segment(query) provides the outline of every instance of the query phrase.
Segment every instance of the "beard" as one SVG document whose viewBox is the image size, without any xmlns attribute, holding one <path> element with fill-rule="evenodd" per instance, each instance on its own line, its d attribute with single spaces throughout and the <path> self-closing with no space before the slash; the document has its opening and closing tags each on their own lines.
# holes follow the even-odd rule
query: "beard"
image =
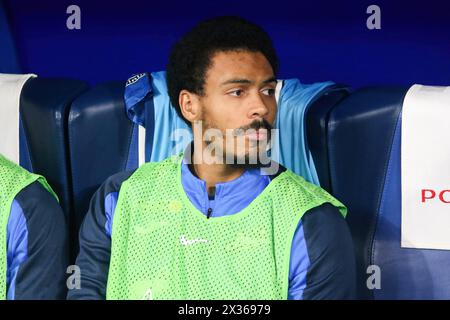
<svg viewBox="0 0 450 320">
<path fill-rule="evenodd" d="M 236 168 L 257 169 L 266 166 L 270 160 L 268 156 L 268 142 L 261 143 L 257 140 L 255 150 L 246 152 L 242 155 L 233 154 L 233 162 L 229 164 L 231 167 Z"/>
<path fill-rule="evenodd" d="M 231 134 L 222 135 L 229 139 L 233 139 L 233 147 L 231 151 L 225 147 L 226 143 L 222 140 L 222 143 L 217 143 L 220 147 L 221 156 L 224 163 L 234 168 L 243 168 L 248 169 L 264 167 L 270 163 L 270 160 L 268 156 L 268 151 L 270 146 L 272 125 L 267 121 L 263 119 L 261 120 L 255 120 L 248 125 L 231 130 Z M 250 131 L 255 132 L 262 129 L 266 132 L 265 139 L 257 140 L 252 140 L 246 139 L 245 134 Z M 240 149 L 236 145 L 236 140 L 241 139 L 244 141 L 244 150 L 247 145 L 249 149 L 240 151 L 235 149 Z M 212 129 L 216 129 L 217 127 L 205 122 L 204 128 L 205 130 Z M 205 138 L 205 143 L 208 148 L 214 142 Z"/>
</svg>

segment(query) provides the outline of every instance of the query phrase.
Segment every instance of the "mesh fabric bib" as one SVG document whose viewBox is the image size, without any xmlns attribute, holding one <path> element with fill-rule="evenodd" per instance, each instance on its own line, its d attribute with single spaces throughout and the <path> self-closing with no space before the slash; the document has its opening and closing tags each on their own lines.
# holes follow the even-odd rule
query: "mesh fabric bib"
<svg viewBox="0 0 450 320">
<path fill-rule="evenodd" d="M 287 299 L 290 253 L 293 236 L 300 219 L 306 211 L 327 202 L 337 206 L 345 217 L 346 208 L 321 188 L 311 184 L 288 170 L 282 173 L 271 182 L 256 199 L 242 211 L 232 215 L 207 219 L 205 215 L 196 209 L 186 196 L 181 183 L 181 154 L 167 159 L 161 162 L 144 164 L 122 185 L 113 221 L 111 256 L 107 287 L 107 299 Z"/>
</svg>

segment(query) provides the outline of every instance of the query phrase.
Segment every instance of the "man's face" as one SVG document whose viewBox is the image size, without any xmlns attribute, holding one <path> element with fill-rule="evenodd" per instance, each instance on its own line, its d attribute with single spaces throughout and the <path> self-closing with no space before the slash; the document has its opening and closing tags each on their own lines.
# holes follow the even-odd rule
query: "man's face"
<svg viewBox="0 0 450 320">
<path fill-rule="evenodd" d="M 276 105 L 275 94 L 276 80 L 271 66 L 263 54 L 258 52 L 242 51 L 227 51 L 214 54 L 211 59 L 211 64 L 205 76 L 204 95 L 199 98 L 203 133 L 209 129 L 218 129 L 223 135 L 223 140 L 213 140 L 205 145 L 214 144 L 215 152 L 222 152 L 223 160 L 228 161 L 224 156 L 228 153 L 234 161 L 244 161 L 248 163 L 249 159 L 265 152 L 267 144 L 270 138 L 270 129 L 274 122 L 276 114 Z"/>
</svg>

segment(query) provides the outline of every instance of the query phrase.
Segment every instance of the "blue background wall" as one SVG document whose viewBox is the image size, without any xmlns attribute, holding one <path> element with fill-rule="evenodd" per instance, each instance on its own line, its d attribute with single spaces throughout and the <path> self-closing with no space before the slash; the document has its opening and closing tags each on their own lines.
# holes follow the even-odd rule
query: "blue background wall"
<svg viewBox="0 0 450 320">
<path fill-rule="evenodd" d="M 134 73 L 165 69 L 169 50 L 174 41 L 198 21 L 212 16 L 230 14 L 243 16 L 263 26 L 270 33 L 278 52 L 281 63 L 279 78 L 297 77 L 303 82 L 332 80 L 356 87 L 373 84 L 406 84 L 419 83 L 433 85 L 450 85 L 450 12 L 448 0 L 410 1 L 326 1 L 322 0 L 298 1 L 200 1 L 134 0 L 121 1 L 51 0 L 5 0 L 4 4 L 22 72 L 33 72 L 44 77 L 69 77 L 87 80 L 93 84 L 109 80 L 125 79 Z M 366 7 L 374 3 L 381 7 L 382 30 L 367 30 L 366 25 Z M 66 25 L 66 9 L 71 3 L 81 7 L 81 30 L 67 30 Z M 0 59 L 5 59 L 5 55 L 1 53 Z"/>
</svg>

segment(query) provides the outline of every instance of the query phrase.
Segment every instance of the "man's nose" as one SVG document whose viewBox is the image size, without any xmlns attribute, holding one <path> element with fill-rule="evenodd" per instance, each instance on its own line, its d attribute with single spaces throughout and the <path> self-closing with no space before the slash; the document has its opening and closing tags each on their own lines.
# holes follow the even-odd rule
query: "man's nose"
<svg viewBox="0 0 450 320">
<path fill-rule="evenodd" d="M 250 119 L 254 119 L 263 118 L 268 114 L 269 110 L 260 94 L 256 94 L 252 95 L 251 101 L 249 101 L 249 107 L 248 116 Z"/>
</svg>

